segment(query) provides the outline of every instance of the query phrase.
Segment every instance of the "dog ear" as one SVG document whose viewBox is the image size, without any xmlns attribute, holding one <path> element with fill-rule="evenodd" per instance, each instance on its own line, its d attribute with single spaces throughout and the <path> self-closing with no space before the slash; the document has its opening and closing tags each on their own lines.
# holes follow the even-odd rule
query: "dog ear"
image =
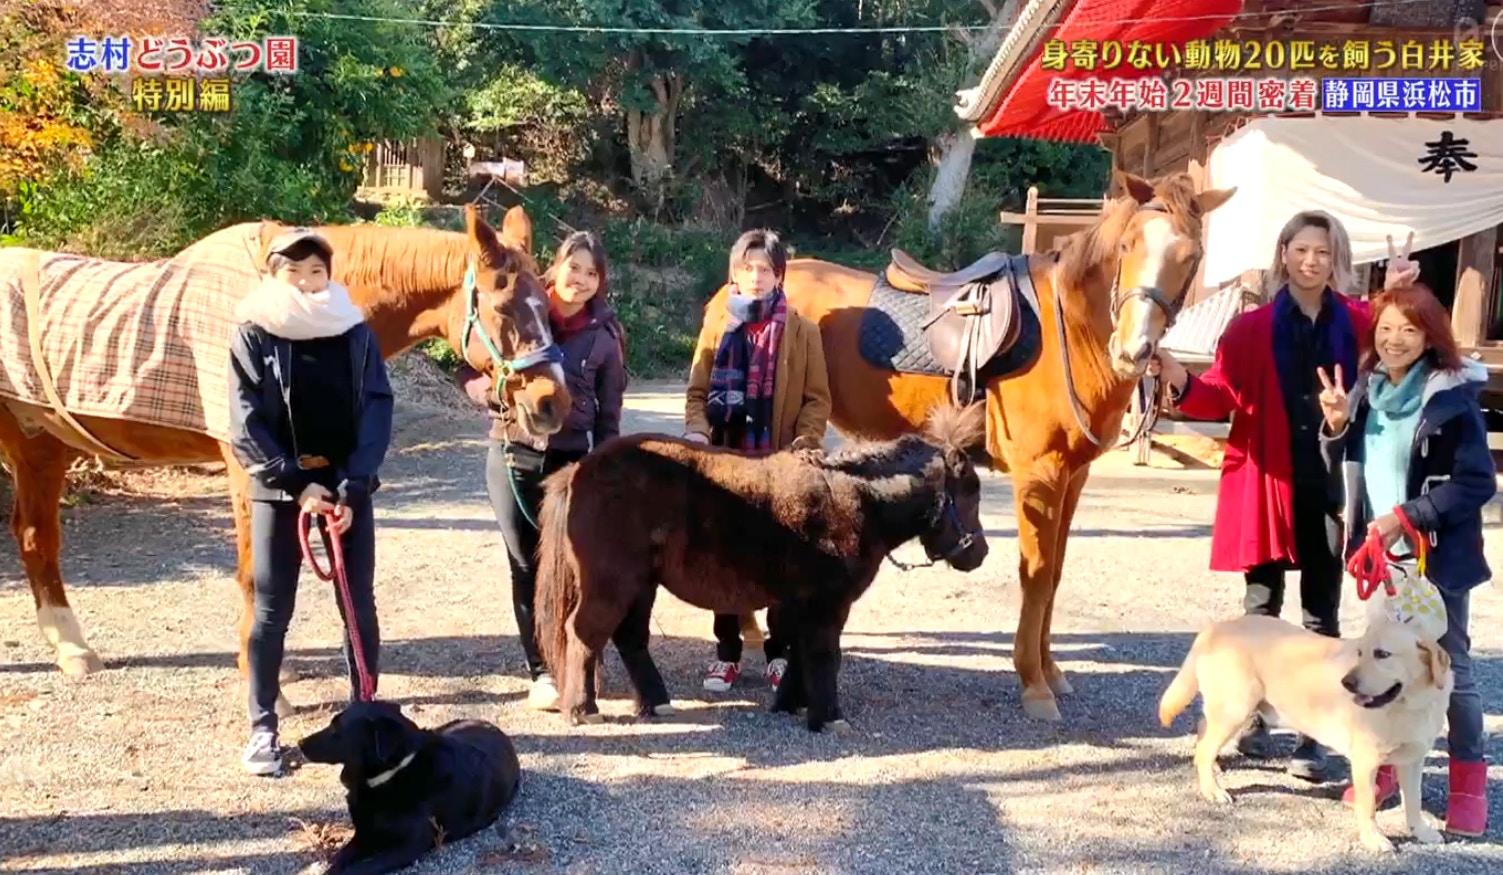
<svg viewBox="0 0 1503 875">
<path fill-rule="evenodd" d="M 1426 670 L 1427 678 L 1431 685 L 1440 689 L 1444 688 L 1446 675 L 1452 670 L 1451 659 L 1448 653 L 1437 643 L 1422 641 L 1418 644 Z"/>
</svg>

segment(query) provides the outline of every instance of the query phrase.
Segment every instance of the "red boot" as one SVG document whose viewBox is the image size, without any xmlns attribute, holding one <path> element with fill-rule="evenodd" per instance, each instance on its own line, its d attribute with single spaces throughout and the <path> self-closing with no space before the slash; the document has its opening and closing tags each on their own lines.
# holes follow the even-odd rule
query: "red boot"
<svg viewBox="0 0 1503 875">
<path fill-rule="evenodd" d="M 1379 768 L 1376 780 L 1376 808 L 1381 808 L 1385 803 L 1396 795 L 1399 790 L 1394 767 L 1390 765 L 1384 765 Z M 1354 787 L 1348 786 L 1343 793 L 1342 800 L 1343 804 L 1350 806 L 1354 805 L 1355 793 Z"/>
<path fill-rule="evenodd" d="M 1449 770 L 1449 796 L 1446 820 L 1446 832 L 1462 836 L 1474 837 L 1483 835 L 1486 831 L 1488 815 L 1486 791 L 1487 766 L 1485 762 L 1463 762 L 1451 760 Z"/>
</svg>

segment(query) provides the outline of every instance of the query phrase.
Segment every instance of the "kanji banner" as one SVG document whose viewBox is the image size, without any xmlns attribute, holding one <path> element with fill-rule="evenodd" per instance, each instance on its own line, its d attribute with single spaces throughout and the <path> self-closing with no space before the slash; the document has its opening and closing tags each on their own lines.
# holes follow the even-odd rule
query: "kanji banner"
<svg viewBox="0 0 1503 875">
<path fill-rule="evenodd" d="M 1503 120 L 1346 117 L 1266 118 L 1254 120 L 1218 144 L 1209 157 L 1210 188 L 1239 187 L 1235 196 L 1208 217 L 1204 281 L 1212 285 L 1228 282 L 1247 270 L 1268 268 L 1279 231 L 1290 217 L 1301 210 L 1322 209 L 1340 218 L 1350 233 L 1356 266 L 1388 257 L 1387 235 L 1402 241 L 1412 230 L 1417 250 L 1436 246 L 1503 223 Z"/>
</svg>

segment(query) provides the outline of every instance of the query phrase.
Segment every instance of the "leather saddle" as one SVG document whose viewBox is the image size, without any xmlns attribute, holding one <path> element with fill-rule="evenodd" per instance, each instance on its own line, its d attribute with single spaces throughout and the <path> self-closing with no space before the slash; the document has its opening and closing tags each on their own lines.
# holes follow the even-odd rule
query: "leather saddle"
<svg viewBox="0 0 1503 875">
<path fill-rule="evenodd" d="M 895 289 L 929 296 L 928 315 L 922 327 L 933 361 L 952 375 L 952 393 L 957 403 L 966 404 L 972 401 L 989 365 L 1017 342 L 1022 322 L 1017 293 L 1023 290 L 1033 304 L 1031 283 L 1027 275 L 1027 257 L 998 252 L 990 253 L 958 271 L 943 273 L 927 268 L 899 249 L 893 249 L 884 277 Z M 967 385 L 963 392 L 960 385 L 963 378 Z"/>
</svg>

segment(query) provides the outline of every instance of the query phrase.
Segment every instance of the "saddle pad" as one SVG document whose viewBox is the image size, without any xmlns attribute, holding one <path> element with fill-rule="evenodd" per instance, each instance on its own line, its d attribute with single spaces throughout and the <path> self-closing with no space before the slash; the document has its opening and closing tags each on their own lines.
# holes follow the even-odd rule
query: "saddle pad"
<svg viewBox="0 0 1503 875">
<path fill-rule="evenodd" d="M 13 248 L 0 249 L 0 397 L 50 407 L 32 362 L 22 276 L 33 253 L 37 257 L 42 352 L 64 407 L 72 414 L 112 418 L 186 430 L 225 440 L 228 433 L 227 366 L 236 302 L 260 282 L 254 254 L 259 252 L 259 223 L 243 223 L 217 231 L 169 259 L 138 263 L 114 262 L 74 255 Z"/>
<path fill-rule="evenodd" d="M 895 289 L 879 271 L 862 318 L 857 346 L 862 358 L 874 366 L 903 373 L 933 376 L 951 376 L 933 358 L 922 328 L 930 314 L 930 295 Z M 1027 267 L 1027 256 L 1017 256 L 1009 262 L 1012 280 L 1008 285 L 1021 321 L 1016 341 L 1011 347 L 1002 351 L 982 369 L 980 376 L 986 379 L 1012 375 L 1028 369 L 1036 360 L 1041 348 L 1042 334 L 1038 314 L 1032 301 L 1037 299 Z M 1028 294 L 1022 294 L 1020 283 L 1028 284 Z"/>
</svg>

